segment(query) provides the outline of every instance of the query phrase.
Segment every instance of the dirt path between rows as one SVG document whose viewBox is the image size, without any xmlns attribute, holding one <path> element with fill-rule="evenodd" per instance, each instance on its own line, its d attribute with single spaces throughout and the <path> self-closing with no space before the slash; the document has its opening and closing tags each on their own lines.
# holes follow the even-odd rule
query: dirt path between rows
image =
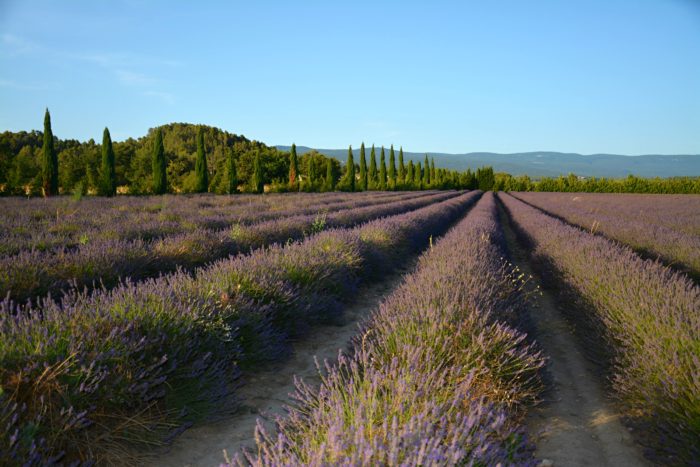
<svg viewBox="0 0 700 467">
<path fill-rule="evenodd" d="M 351 338 L 358 332 L 358 324 L 373 311 L 386 296 L 402 282 L 404 274 L 414 268 L 416 259 L 374 283 L 361 288 L 355 301 L 345 309 L 342 324 L 316 326 L 304 340 L 293 344 L 293 355 L 287 360 L 271 366 L 260 372 L 245 376 L 245 383 L 237 393 L 242 401 L 242 408 L 230 417 L 217 422 L 193 427 L 178 437 L 168 451 L 155 454 L 157 458 L 152 459 L 145 465 L 174 467 L 183 466 L 217 466 L 225 460 L 223 453 L 225 449 L 230 459 L 243 448 L 255 447 L 254 434 L 257 419 L 261 418 L 267 428 L 274 428 L 274 416 L 284 414 L 284 406 L 292 401 L 289 395 L 294 392 L 294 376 L 302 377 L 306 383 L 315 384 L 320 383 L 314 358 L 322 365 L 325 360 L 336 361 L 339 350 L 348 350 Z"/>
<path fill-rule="evenodd" d="M 535 457 L 545 460 L 539 465 L 570 466 L 613 466 L 617 467 L 649 465 L 642 452 L 620 420 L 621 415 L 605 392 L 605 388 L 591 363 L 586 357 L 574 335 L 571 327 L 558 308 L 564 304 L 558 303 L 552 293 L 542 288 L 542 293 L 531 313 L 535 339 L 549 359 L 547 371 L 549 380 L 542 403 L 531 409 L 527 422 L 528 434 L 536 446 Z M 530 265 L 528 254 L 517 240 L 510 226 L 506 213 L 502 211 L 501 215 L 509 249 L 515 264 L 527 275 L 532 275 L 536 285 L 541 282 Z"/>
</svg>

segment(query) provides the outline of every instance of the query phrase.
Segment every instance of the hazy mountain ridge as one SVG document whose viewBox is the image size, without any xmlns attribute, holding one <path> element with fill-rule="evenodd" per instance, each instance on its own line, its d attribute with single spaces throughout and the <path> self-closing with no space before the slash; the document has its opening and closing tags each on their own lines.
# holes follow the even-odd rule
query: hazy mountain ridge
<svg viewBox="0 0 700 467">
<path fill-rule="evenodd" d="M 575 153 L 566 153 L 547 151 L 535 151 L 519 153 L 504 154 L 485 152 L 476 152 L 460 154 L 438 153 L 428 153 L 429 157 L 433 157 L 437 166 L 451 169 L 464 170 L 485 165 L 493 166 L 495 170 L 518 175 L 526 174 L 533 177 L 566 175 L 573 172 L 578 175 L 601 177 L 624 177 L 630 174 L 645 177 L 700 176 L 700 155 L 648 155 L 630 156 L 611 154 L 601 154 L 583 155 Z M 319 152 L 339 159 L 344 162 L 347 157 L 347 149 L 324 149 L 316 148 Z M 426 153 L 404 152 L 405 160 L 423 161 Z M 302 154 L 313 149 L 305 146 L 297 146 L 298 153 Z M 278 149 L 289 150 L 291 146 L 277 145 Z M 356 158 L 359 154 L 359 147 L 352 149 Z M 388 159 L 388 148 L 384 149 Z M 367 157 L 369 157 L 369 147 L 367 147 Z M 398 159 L 398 149 L 396 155 Z"/>
</svg>

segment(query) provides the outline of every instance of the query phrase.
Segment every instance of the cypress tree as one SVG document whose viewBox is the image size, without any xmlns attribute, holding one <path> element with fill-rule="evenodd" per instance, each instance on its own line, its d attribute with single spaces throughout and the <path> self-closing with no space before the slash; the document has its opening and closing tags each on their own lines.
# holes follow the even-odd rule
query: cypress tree
<svg viewBox="0 0 700 467">
<path fill-rule="evenodd" d="M 392 144 L 390 149 L 389 164 L 388 170 L 389 184 L 390 189 L 395 189 L 396 185 L 396 173 L 395 158 L 395 154 L 394 149 Z"/>
<path fill-rule="evenodd" d="M 399 158 L 399 183 L 403 184 L 404 183 L 406 182 L 406 168 L 404 164 L 404 159 L 402 147 L 400 147 Z"/>
<path fill-rule="evenodd" d="M 206 193 L 208 190 L 208 172 L 205 148 L 204 145 L 204 134 L 203 127 L 199 126 L 197 134 L 197 152 L 195 164 L 195 192 L 200 193 Z"/>
<path fill-rule="evenodd" d="M 377 185 L 378 181 L 377 165 L 376 158 L 375 148 L 373 144 L 370 155 L 369 179 L 369 185 L 371 189 L 375 189 Z"/>
<path fill-rule="evenodd" d="M 51 196 L 58 195 L 58 161 L 57 154 L 54 147 L 54 139 L 51 127 L 51 122 L 48 107 L 45 112 L 42 157 L 42 183 L 44 196 Z"/>
<path fill-rule="evenodd" d="M 427 154 L 426 153 L 423 168 L 424 166 L 423 178 L 422 180 L 424 185 L 426 188 L 430 186 L 431 180 L 430 167 Z"/>
<path fill-rule="evenodd" d="M 167 192 L 167 184 L 166 163 L 162 133 L 162 128 L 157 128 L 153 149 L 152 166 L 152 188 L 154 194 L 163 194 Z"/>
<path fill-rule="evenodd" d="M 354 192 L 355 190 L 355 170 L 353 154 L 352 150 L 352 146 L 350 144 L 348 151 L 348 156 L 346 170 L 346 174 L 347 190 Z"/>
<path fill-rule="evenodd" d="M 101 196 L 114 196 L 116 192 L 115 155 L 114 154 L 111 138 L 108 128 L 105 128 L 103 134 L 102 148 L 101 149 L 102 154 L 100 175 L 99 192 Z"/>
<path fill-rule="evenodd" d="M 471 168 L 468 168 L 465 174 L 464 179 L 464 184 L 463 188 L 471 190 L 475 189 L 475 178 L 473 174 L 470 169 Z"/>
<path fill-rule="evenodd" d="M 418 161 L 416 166 L 415 173 L 415 183 L 417 187 L 417 188 L 422 190 L 424 188 L 423 183 L 423 172 L 424 172 L 420 161 Z"/>
<path fill-rule="evenodd" d="M 235 161 L 234 158 L 234 152 L 233 148 L 229 148 L 227 154 L 227 177 L 228 175 L 227 192 L 229 194 L 235 194 L 237 191 L 238 179 Z"/>
<path fill-rule="evenodd" d="M 387 173 L 384 148 L 382 145 L 380 158 L 379 177 L 379 190 L 386 190 L 387 186 Z"/>
<path fill-rule="evenodd" d="M 476 182 L 478 189 L 484 191 L 488 191 L 493 189 L 495 184 L 495 179 L 494 172 L 492 167 L 481 167 L 483 168 L 477 169 Z"/>
<path fill-rule="evenodd" d="M 264 184 L 262 170 L 262 166 L 260 158 L 260 153 L 261 152 L 257 151 L 255 156 L 252 180 L 252 188 L 255 193 L 264 193 Z"/>
<path fill-rule="evenodd" d="M 414 170 L 414 165 L 412 160 L 409 160 L 406 178 L 406 185 L 408 185 L 409 189 L 413 189 L 414 185 L 414 179 L 415 175 Z"/>
<path fill-rule="evenodd" d="M 434 184 L 437 182 L 436 177 L 436 170 L 434 160 L 434 158 L 431 158 L 430 167 L 430 179 L 433 184 Z"/>
<path fill-rule="evenodd" d="M 312 158 L 309 158 L 308 163 L 309 163 L 308 168 L 308 178 L 309 190 L 312 191 L 314 190 L 315 178 L 316 180 L 315 166 L 313 162 Z"/>
<path fill-rule="evenodd" d="M 334 179 L 333 178 L 332 163 L 330 159 L 328 159 L 326 163 L 326 167 L 325 190 L 328 191 L 333 191 L 335 187 Z"/>
<path fill-rule="evenodd" d="M 298 176 L 299 174 L 297 153 L 295 144 L 293 143 L 291 148 L 290 157 L 289 180 L 289 186 L 290 190 L 296 189 Z"/>
<path fill-rule="evenodd" d="M 365 153 L 365 146 L 363 141 L 360 150 L 360 183 L 362 191 L 367 191 L 368 187 L 368 180 L 367 167 Z"/>
</svg>

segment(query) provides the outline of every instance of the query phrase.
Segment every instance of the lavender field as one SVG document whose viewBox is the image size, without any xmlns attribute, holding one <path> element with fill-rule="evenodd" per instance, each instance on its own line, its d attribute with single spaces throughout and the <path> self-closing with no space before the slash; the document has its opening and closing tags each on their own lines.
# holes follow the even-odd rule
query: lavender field
<svg viewBox="0 0 700 467">
<path fill-rule="evenodd" d="M 571 193 L 522 193 L 513 193 L 517 198 L 593 233 L 599 233 L 625 244 L 649 257 L 661 259 L 665 263 L 689 273 L 695 277 L 700 279 L 700 195 L 613 194 Z"/>
<path fill-rule="evenodd" d="M 476 191 L 316 193 L 222 196 L 203 195 L 93 199 L 1 199 L 0 265 L 0 465 L 190 465 L 180 454 L 193 442 L 217 454 L 217 462 L 233 465 L 537 465 L 544 459 L 562 465 L 611 461 L 614 452 L 626 452 L 628 463 L 687 465 L 700 462 L 700 289 L 696 280 L 697 196 L 590 195 L 566 193 L 499 193 Z M 297 389 L 284 401 L 286 411 L 272 415 L 259 412 L 257 425 L 242 421 L 259 378 L 267 373 Z M 569 398 L 560 386 L 586 380 L 597 389 L 581 388 L 566 410 L 583 420 L 578 428 L 556 423 L 558 408 L 549 401 Z M 237 433 L 248 433 L 242 450 L 208 436 L 180 436 L 237 423 Z M 318 378 L 298 379 L 288 363 L 291 355 L 311 361 L 321 350 L 338 357 L 318 362 Z M 348 324 L 347 310 L 390 276 L 395 280 Z M 319 329 L 343 325 L 356 327 L 352 341 L 322 342 Z M 569 323 L 557 331 L 546 330 L 539 315 L 547 311 Z M 585 372 L 562 382 L 574 354 Z M 551 346 L 550 332 L 558 333 L 570 348 Z M 255 401 L 263 409 L 277 401 Z"/>
<path fill-rule="evenodd" d="M 0 467 L 440 467 L 700 467 L 700 17 L 700 1 L 518 1 L 377 2 L 0 0 Z"/>
</svg>

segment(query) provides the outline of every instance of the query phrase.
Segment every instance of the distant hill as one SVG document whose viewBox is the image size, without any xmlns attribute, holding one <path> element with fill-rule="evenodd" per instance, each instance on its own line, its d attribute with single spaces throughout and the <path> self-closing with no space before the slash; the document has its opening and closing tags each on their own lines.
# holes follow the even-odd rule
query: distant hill
<svg viewBox="0 0 700 467">
<path fill-rule="evenodd" d="M 507 154 L 480 152 L 458 154 L 436 153 L 428 153 L 429 157 L 434 157 L 436 166 L 460 170 L 488 165 L 493 166 L 497 172 L 505 172 L 515 175 L 525 174 L 534 177 L 566 175 L 572 173 L 583 176 L 608 177 L 624 177 L 630 174 L 645 177 L 700 176 L 700 155 L 651 155 L 629 156 L 606 154 L 583 155 L 574 153 L 544 152 L 545 151 Z M 317 149 L 321 153 L 345 161 L 347 157 L 347 149 Z M 423 161 L 426 153 L 404 152 L 405 160 Z M 305 146 L 297 146 L 298 153 L 302 154 L 313 149 Z M 290 146 L 275 146 L 281 150 L 288 151 Z M 354 148 L 355 157 L 359 156 L 359 148 Z M 367 148 L 367 157 L 369 157 L 369 148 Z"/>
</svg>

